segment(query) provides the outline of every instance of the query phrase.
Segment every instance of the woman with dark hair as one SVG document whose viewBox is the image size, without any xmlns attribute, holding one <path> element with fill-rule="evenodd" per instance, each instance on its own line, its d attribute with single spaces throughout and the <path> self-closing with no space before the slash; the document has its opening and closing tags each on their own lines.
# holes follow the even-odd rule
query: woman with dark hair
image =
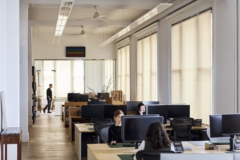
<svg viewBox="0 0 240 160">
<path fill-rule="evenodd" d="M 143 150 L 159 149 L 170 150 L 175 151 L 174 146 L 173 146 L 163 125 L 159 122 L 154 122 L 149 125 L 146 136 L 146 140 L 143 140 L 138 148 L 138 151 Z M 134 160 L 136 160 L 136 156 L 135 155 Z"/>
<path fill-rule="evenodd" d="M 109 127 L 108 138 L 108 143 L 115 144 L 121 142 L 123 142 L 121 136 L 121 118 L 124 114 L 123 111 L 119 110 L 116 110 L 114 113 L 114 118 L 115 124 Z"/>
<path fill-rule="evenodd" d="M 137 115 L 144 115 L 146 110 L 146 106 L 142 103 L 139 103 L 137 107 L 138 107 L 138 110 Z"/>
</svg>

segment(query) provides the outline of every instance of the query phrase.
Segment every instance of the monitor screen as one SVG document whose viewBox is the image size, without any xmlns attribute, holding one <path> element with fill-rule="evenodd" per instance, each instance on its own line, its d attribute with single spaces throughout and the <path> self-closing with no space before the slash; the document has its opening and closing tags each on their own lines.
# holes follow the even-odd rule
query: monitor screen
<svg viewBox="0 0 240 160">
<path fill-rule="evenodd" d="M 107 103 L 104 101 L 90 101 L 89 100 L 88 105 L 97 105 L 95 104 L 99 105 L 103 105 Z"/>
<path fill-rule="evenodd" d="M 104 118 L 104 105 L 83 105 L 82 108 L 82 114 L 81 118 Z"/>
<path fill-rule="evenodd" d="M 81 94 L 79 93 L 68 93 L 68 101 L 70 102 L 74 102 L 75 101 L 74 98 L 75 100 L 77 96 Z"/>
<path fill-rule="evenodd" d="M 98 98 L 100 99 L 104 99 L 109 98 L 109 93 L 97 93 Z"/>
<path fill-rule="evenodd" d="M 143 101 L 142 103 L 145 105 L 155 104 L 159 104 L 159 101 Z"/>
<path fill-rule="evenodd" d="M 152 122 L 156 122 L 157 121 L 163 123 L 163 118 L 162 116 L 156 117 L 156 115 L 154 116 L 149 116 L 151 115 L 145 116 L 141 116 L 137 115 L 135 116 L 123 116 L 122 118 L 121 135 L 123 142 L 140 142 L 145 139 L 146 139 L 146 133 L 149 126 Z"/>
<path fill-rule="evenodd" d="M 168 110 L 167 105 L 147 105 L 147 106 L 146 110 L 147 114 L 159 114 L 159 115 L 164 117 L 164 119 L 165 121 L 168 117 Z"/>
<path fill-rule="evenodd" d="M 168 111 L 168 118 L 172 118 L 183 117 L 190 117 L 190 105 L 167 105 Z"/>
<path fill-rule="evenodd" d="M 227 136 L 223 136 L 222 133 L 222 115 L 211 115 L 209 116 L 210 124 L 210 136 L 213 137 L 229 137 Z"/>
<path fill-rule="evenodd" d="M 142 103 L 142 101 L 126 101 L 127 109 L 127 111 L 138 111 L 138 108 L 137 107 L 139 103 Z"/>
<path fill-rule="evenodd" d="M 113 118 L 114 114 L 115 111 L 118 110 L 122 110 L 125 116 L 127 113 L 127 109 L 126 105 L 105 105 L 104 108 L 104 118 Z"/>
<path fill-rule="evenodd" d="M 240 118 L 240 114 L 225 114 L 223 115 L 222 116 L 222 134 L 225 135 L 232 135 L 239 134 L 240 132 L 240 124 L 239 126 Z"/>
</svg>

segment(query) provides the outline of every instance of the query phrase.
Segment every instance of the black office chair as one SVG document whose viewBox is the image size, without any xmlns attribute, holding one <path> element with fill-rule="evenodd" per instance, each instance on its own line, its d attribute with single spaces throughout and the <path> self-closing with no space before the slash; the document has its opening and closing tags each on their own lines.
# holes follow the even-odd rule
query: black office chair
<svg viewBox="0 0 240 160">
<path fill-rule="evenodd" d="M 94 124 L 95 134 L 96 132 L 95 140 L 93 140 L 97 143 L 108 143 L 108 132 L 110 125 L 104 125 L 98 124 Z"/>
<path fill-rule="evenodd" d="M 191 138 L 191 129 L 194 124 L 194 120 L 195 119 L 186 117 L 183 117 L 179 118 L 174 118 L 171 122 L 171 126 L 173 127 L 174 135 L 174 141 L 183 140 L 191 140 L 192 136 Z"/>
<path fill-rule="evenodd" d="M 136 159 L 139 160 L 160 160 L 160 154 L 163 153 L 175 153 L 174 151 L 162 149 L 154 149 L 150 150 L 142 150 L 137 152 L 136 155 Z"/>
</svg>

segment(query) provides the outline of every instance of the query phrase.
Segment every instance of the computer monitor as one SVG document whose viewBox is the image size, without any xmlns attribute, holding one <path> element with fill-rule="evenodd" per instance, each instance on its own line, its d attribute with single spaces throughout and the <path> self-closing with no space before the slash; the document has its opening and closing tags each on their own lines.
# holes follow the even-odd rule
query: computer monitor
<svg viewBox="0 0 240 160">
<path fill-rule="evenodd" d="M 104 99 L 109 98 L 109 93 L 97 93 L 98 98 L 100 99 Z"/>
<path fill-rule="evenodd" d="M 104 105 L 83 105 L 82 108 L 82 114 L 81 118 L 93 118 L 91 119 L 98 118 L 104 118 Z"/>
<path fill-rule="evenodd" d="M 230 137 L 225 135 L 225 136 L 222 134 L 222 115 L 209 115 L 210 127 L 210 136 L 212 137 Z"/>
<path fill-rule="evenodd" d="M 235 135 L 240 133 L 240 124 L 239 126 L 240 118 L 240 114 L 226 114 L 222 115 L 222 134 L 225 135 Z"/>
<path fill-rule="evenodd" d="M 159 104 L 159 101 L 143 101 L 141 102 L 145 105 L 158 104 Z"/>
<path fill-rule="evenodd" d="M 104 118 L 109 118 L 113 119 L 114 113 L 116 110 L 122 110 L 125 116 L 127 113 L 127 109 L 126 105 L 104 105 Z"/>
<path fill-rule="evenodd" d="M 151 105 L 147 105 L 147 106 L 146 110 L 147 114 L 159 114 L 159 115 L 164 117 L 164 123 L 165 121 L 168 117 L 168 110 L 167 105 L 163 105 L 155 104 L 157 105 L 152 104 Z"/>
<path fill-rule="evenodd" d="M 80 94 L 79 97 L 78 101 L 79 99 L 79 102 L 88 102 L 88 95 L 84 95 Z"/>
<path fill-rule="evenodd" d="M 230 140 L 229 138 L 230 143 L 230 147 L 229 151 L 233 151 L 235 150 L 234 146 L 235 142 L 234 141 L 234 137 L 235 135 L 240 133 L 240 127 L 239 123 L 240 119 L 240 114 L 226 114 L 222 115 L 222 134 L 225 135 L 230 135 Z"/>
<path fill-rule="evenodd" d="M 77 96 L 81 94 L 79 93 L 68 93 L 68 96 L 67 97 L 69 102 L 74 102 L 76 98 L 77 97 L 79 97 Z"/>
<path fill-rule="evenodd" d="M 104 101 L 90 101 L 89 100 L 88 105 L 103 105 L 107 103 Z"/>
<path fill-rule="evenodd" d="M 168 118 L 172 118 L 185 117 L 190 117 L 190 105 L 167 105 L 168 111 Z"/>
<path fill-rule="evenodd" d="M 126 101 L 127 109 L 127 111 L 138 111 L 138 108 L 137 107 L 139 103 L 142 103 L 142 101 Z"/>
<path fill-rule="evenodd" d="M 154 116 L 141 116 L 138 115 L 134 116 L 123 116 L 122 118 L 121 135 L 123 142 L 140 142 L 145 139 L 146 139 L 146 133 L 149 126 L 152 122 L 156 122 L 157 121 L 163 123 L 163 118 L 162 116 L 156 117 L 156 115 Z"/>
</svg>

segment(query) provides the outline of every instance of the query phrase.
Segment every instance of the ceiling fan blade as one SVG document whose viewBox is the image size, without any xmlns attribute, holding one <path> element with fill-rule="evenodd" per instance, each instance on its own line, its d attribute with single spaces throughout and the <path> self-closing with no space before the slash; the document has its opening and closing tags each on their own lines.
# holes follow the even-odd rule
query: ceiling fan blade
<svg viewBox="0 0 240 160">
<path fill-rule="evenodd" d="M 68 35 L 81 35 L 81 33 L 77 33 L 79 34 L 65 34 Z"/>
<path fill-rule="evenodd" d="M 111 22 L 111 21 L 105 18 L 100 18 L 100 20 L 107 22 Z"/>
<path fill-rule="evenodd" d="M 104 15 L 99 15 L 98 18 L 104 18 L 106 16 Z"/>
<path fill-rule="evenodd" d="M 81 18 L 76 20 L 82 20 L 89 19 L 93 19 L 93 17 L 90 17 L 86 18 Z"/>
</svg>

